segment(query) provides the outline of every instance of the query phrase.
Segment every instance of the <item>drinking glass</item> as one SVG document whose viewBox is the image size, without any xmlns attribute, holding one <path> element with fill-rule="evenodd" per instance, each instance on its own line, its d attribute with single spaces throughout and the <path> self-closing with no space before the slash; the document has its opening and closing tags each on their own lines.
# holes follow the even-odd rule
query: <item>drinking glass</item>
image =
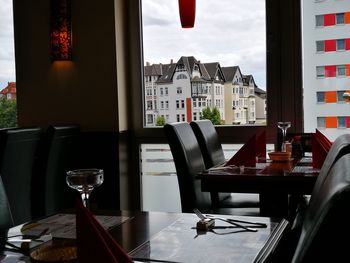
<svg viewBox="0 0 350 263">
<path fill-rule="evenodd" d="M 102 169 L 78 169 L 76 170 L 69 171 L 67 172 L 66 181 L 68 185 L 68 186 L 76 190 L 80 193 L 83 203 L 85 207 L 88 207 L 88 203 L 89 197 L 94 188 L 98 187 L 99 186 L 103 183 L 104 179 L 104 174 Z"/>
<path fill-rule="evenodd" d="M 282 131 L 282 144 L 281 151 L 286 151 L 285 146 L 284 148 L 286 137 L 287 129 L 291 127 L 291 122 L 289 121 L 285 122 L 278 122 L 278 129 L 279 127 Z"/>
</svg>

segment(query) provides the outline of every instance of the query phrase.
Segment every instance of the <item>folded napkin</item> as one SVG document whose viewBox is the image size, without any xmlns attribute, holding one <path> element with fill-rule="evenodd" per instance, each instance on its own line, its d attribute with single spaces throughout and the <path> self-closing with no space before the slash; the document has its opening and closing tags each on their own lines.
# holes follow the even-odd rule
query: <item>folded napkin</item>
<svg viewBox="0 0 350 263">
<path fill-rule="evenodd" d="M 322 169 L 321 168 L 328 153 L 332 145 L 332 142 L 327 138 L 318 130 L 316 128 L 316 133 L 312 135 L 312 164 L 313 168 L 320 169 Z"/>
<path fill-rule="evenodd" d="M 123 249 L 99 223 L 88 209 L 83 206 L 81 200 L 76 202 L 77 213 L 76 211 L 76 228 L 78 261 L 82 263 L 96 262 L 113 263 L 121 262 L 124 263 L 132 263 L 133 261 L 129 256 Z"/>
<path fill-rule="evenodd" d="M 232 165 L 240 166 L 242 165 L 250 167 L 256 167 L 256 135 L 253 135 L 237 152 L 231 159 L 226 162 L 225 166 Z"/>
<path fill-rule="evenodd" d="M 261 158 L 266 158 L 266 131 L 262 131 L 256 138 L 256 157 Z"/>
</svg>

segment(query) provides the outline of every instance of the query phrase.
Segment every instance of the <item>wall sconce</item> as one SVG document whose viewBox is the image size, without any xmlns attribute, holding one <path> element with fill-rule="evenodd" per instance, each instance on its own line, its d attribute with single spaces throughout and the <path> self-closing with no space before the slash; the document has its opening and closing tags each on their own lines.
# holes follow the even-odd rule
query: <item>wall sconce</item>
<svg viewBox="0 0 350 263">
<path fill-rule="evenodd" d="M 180 17 L 182 28 L 192 28 L 194 27 L 195 17 L 196 4 L 196 0 L 179 0 L 179 9 Z"/>
<path fill-rule="evenodd" d="M 51 0 L 51 18 L 50 39 L 51 57 L 52 61 L 59 61 L 72 60 L 72 43 L 71 20 L 71 0 Z"/>
</svg>

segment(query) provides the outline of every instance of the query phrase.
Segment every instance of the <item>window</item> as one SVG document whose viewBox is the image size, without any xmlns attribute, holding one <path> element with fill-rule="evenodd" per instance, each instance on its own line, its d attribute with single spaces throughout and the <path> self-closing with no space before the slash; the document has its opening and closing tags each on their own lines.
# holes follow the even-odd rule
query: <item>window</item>
<svg viewBox="0 0 350 263">
<path fill-rule="evenodd" d="M 316 15 L 316 27 L 323 27 L 324 25 L 324 16 L 322 15 Z"/>
<path fill-rule="evenodd" d="M 337 77 L 344 77 L 345 75 L 345 65 L 337 65 Z"/>
<path fill-rule="evenodd" d="M 345 90 L 339 90 L 341 91 L 337 91 L 337 102 L 344 102 L 343 93 L 344 95 Z"/>
<path fill-rule="evenodd" d="M 176 114 L 177 123 L 178 122 L 180 122 L 180 114 Z"/>
<path fill-rule="evenodd" d="M 179 74 L 176 79 L 178 80 L 179 79 L 187 79 L 187 76 L 184 74 Z"/>
<path fill-rule="evenodd" d="M 167 109 L 169 109 L 169 101 L 165 101 L 166 110 Z"/>
<path fill-rule="evenodd" d="M 161 101 L 161 109 L 164 109 L 164 101 Z"/>
<path fill-rule="evenodd" d="M 185 101 L 183 100 L 181 100 L 181 107 L 182 109 L 185 108 Z"/>
<path fill-rule="evenodd" d="M 153 115 L 151 114 L 147 114 L 147 123 L 149 124 L 153 124 Z"/>
<path fill-rule="evenodd" d="M 148 89 L 146 90 L 147 96 L 151 96 L 152 94 L 152 89 Z"/>
<path fill-rule="evenodd" d="M 340 128 L 346 128 L 346 117 L 342 116 L 341 117 L 337 117 L 337 127 Z"/>
<path fill-rule="evenodd" d="M 345 39 L 340 39 L 336 40 L 336 50 L 339 51 L 345 50 Z"/>
<path fill-rule="evenodd" d="M 185 122 L 186 121 L 185 114 L 182 114 L 182 121 Z"/>
<path fill-rule="evenodd" d="M 147 110 L 151 110 L 152 108 L 152 101 L 147 101 Z"/>
<path fill-rule="evenodd" d="M 182 94 L 182 88 L 181 87 L 177 87 L 177 94 Z"/>
<path fill-rule="evenodd" d="M 157 93 L 156 92 L 156 88 L 154 88 L 154 90 L 153 94 L 156 95 Z"/>
<path fill-rule="evenodd" d="M 178 100 L 176 100 L 176 109 L 179 109 L 180 107 L 180 101 Z"/>
<path fill-rule="evenodd" d="M 165 87 L 165 95 L 168 95 L 168 87 Z"/>
<path fill-rule="evenodd" d="M 163 96 L 163 88 L 161 86 L 160 91 L 160 95 Z"/>
<path fill-rule="evenodd" d="M 344 24 L 344 13 L 337 13 L 336 16 L 336 23 L 337 25 Z"/>
<path fill-rule="evenodd" d="M 322 66 L 317 66 L 316 69 L 316 74 L 318 75 L 316 75 L 318 78 L 325 77 L 325 68 Z"/>
<path fill-rule="evenodd" d="M 316 51 L 319 52 L 324 52 L 325 50 L 324 45 L 324 41 L 316 41 Z"/>
<path fill-rule="evenodd" d="M 193 120 L 196 121 L 197 119 L 197 112 L 194 112 L 193 115 Z"/>
<path fill-rule="evenodd" d="M 324 103 L 325 101 L 325 93 L 323 92 L 318 92 L 316 93 L 317 97 L 317 102 L 320 103 Z"/>
<path fill-rule="evenodd" d="M 325 117 L 317 117 L 317 128 L 325 128 Z"/>
</svg>

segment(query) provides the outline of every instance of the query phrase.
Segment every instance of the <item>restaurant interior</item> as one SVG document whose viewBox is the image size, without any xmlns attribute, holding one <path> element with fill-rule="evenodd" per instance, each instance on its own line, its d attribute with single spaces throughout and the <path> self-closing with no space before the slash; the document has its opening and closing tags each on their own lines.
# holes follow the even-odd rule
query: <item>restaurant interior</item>
<svg viewBox="0 0 350 263">
<path fill-rule="evenodd" d="M 50 34 L 52 34 L 52 11 L 50 4 L 60 1 L 29 0 L 25 1 L 13 0 L 18 126 L 15 130 L 29 129 L 35 141 L 30 146 L 21 144 L 10 145 L 11 130 L 1 130 L 1 173 L 11 172 L 18 177 L 9 180 L 2 178 L 15 226 L 77 207 L 76 224 L 79 262 L 205 262 L 324 262 L 349 259 L 345 243 L 339 240 L 350 235 L 348 220 L 350 216 L 348 205 L 350 184 L 348 166 L 350 162 L 348 154 L 350 141 L 347 135 L 333 142 L 321 165 L 318 177 L 313 175 L 288 177 L 285 169 L 292 169 L 303 156 L 294 157 L 293 161 L 263 171 L 277 177 L 266 182 L 258 175 L 256 181 L 251 180 L 223 181 L 214 182 L 204 171 L 220 163 L 206 164 L 201 144 L 194 134 L 196 128 L 188 123 L 169 124 L 164 127 L 144 128 L 143 75 L 143 60 L 141 4 L 139 0 L 72 0 L 70 9 L 72 47 L 69 59 L 53 60 Z M 267 126 L 210 126 L 211 138 L 224 143 L 244 143 L 257 134 L 264 132 L 264 143 L 280 145 L 280 134 L 276 125 L 279 120 L 288 120 L 293 124 L 288 131 L 292 134 L 304 134 L 303 113 L 301 23 L 300 1 L 288 0 L 266 0 L 266 16 L 267 116 Z M 140 162 L 140 145 L 144 143 L 169 143 L 178 175 L 182 213 L 142 212 L 142 202 Z M 103 184 L 96 188 L 89 199 L 90 210 L 99 215 L 112 215 L 123 221 L 108 232 L 96 227 L 102 234 L 97 238 L 88 226 L 96 223 L 84 206 L 75 204 L 77 193 L 66 185 L 66 171 L 82 168 L 98 168 L 103 170 Z M 221 192 L 237 192 L 260 193 L 260 200 L 250 199 L 243 206 L 221 201 Z M 28 263 L 34 254 L 8 247 L 7 241 L 0 258 L 5 263 L 25 255 Z M 216 225 L 232 223 L 242 231 L 228 235 L 214 234 L 211 225 L 215 219 L 206 214 L 217 215 Z M 290 179 L 287 186 L 281 185 L 280 177 Z M 2 193 L 0 186 L 0 207 L 7 211 L 8 207 L 1 205 Z M 99 253 L 110 245 L 109 253 Z M 201 234 L 197 229 L 204 228 L 207 233 Z M 56 180 L 60 175 L 64 181 L 60 183 Z M 235 218 L 243 221 L 243 229 Z M 238 175 L 242 174 L 242 167 L 238 167 Z M 283 169 L 278 175 L 274 169 Z M 163 244 L 172 244 L 176 247 L 167 247 Z"/>
</svg>

